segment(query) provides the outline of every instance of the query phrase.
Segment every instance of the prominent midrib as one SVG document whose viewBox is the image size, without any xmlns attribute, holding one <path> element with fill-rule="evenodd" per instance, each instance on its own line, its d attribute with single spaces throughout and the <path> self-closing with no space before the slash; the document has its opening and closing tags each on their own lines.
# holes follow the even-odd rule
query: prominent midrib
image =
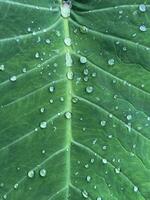
<svg viewBox="0 0 150 200">
<path fill-rule="evenodd" d="M 68 148 L 67 148 L 66 165 L 66 184 L 67 188 L 66 192 L 66 197 L 68 200 L 69 194 L 69 187 L 71 184 L 71 173 L 70 175 L 71 169 L 71 147 L 72 135 L 71 118 L 66 120 L 66 144 Z M 65 107 L 66 112 L 68 112 L 72 113 L 72 105 L 71 101 L 72 97 L 72 85 L 71 80 L 67 79 L 66 86 L 66 96 L 67 94 L 66 103 L 66 109 Z M 69 26 L 69 22 L 68 18 L 63 18 L 62 16 L 63 22 L 64 39 L 66 38 L 70 38 Z M 64 48 L 65 54 L 69 54 L 71 57 L 71 46 L 68 46 L 64 44 Z M 65 72 L 67 76 L 67 73 L 72 71 L 71 68 L 72 67 L 65 66 Z"/>
</svg>

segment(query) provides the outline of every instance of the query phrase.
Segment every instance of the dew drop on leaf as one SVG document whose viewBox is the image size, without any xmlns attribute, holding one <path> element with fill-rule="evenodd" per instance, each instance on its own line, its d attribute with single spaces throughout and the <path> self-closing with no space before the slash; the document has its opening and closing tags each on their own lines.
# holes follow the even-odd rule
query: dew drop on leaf
<svg viewBox="0 0 150 200">
<path fill-rule="evenodd" d="M 55 87 L 54 86 L 50 86 L 49 88 L 49 92 L 53 93 L 55 89 Z"/>
<path fill-rule="evenodd" d="M 72 113 L 68 111 L 68 112 L 65 113 L 65 117 L 68 119 L 71 119 L 72 115 Z"/>
<path fill-rule="evenodd" d="M 39 173 L 41 177 L 45 177 L 47 173 L 46 169 L 41 169 Z"/>
<path fill-rule="evenodd" d="M 83 33 L 87 33 L 88 32 L 88 28 L 86 26 L 82 26 L 81 28 L 80 26 L 80 32 Z"/>
<path fill-rule="evenodd" d="M 67 46 L 71 46 L 71 38 L 65 38 L 64 41 L 65 45 Z"/>
<path fill-rule="evenodd" d="M 77 97 L 73 97 L 72 100 L 73 103 L 77 103 L 78 102 L 78 98 Z"/>
<path fill-rule="evenodd" d="M 46 43 L 49 44 L 50 44 L 51 40 L 50 42 L 50 39 L 46 39 Z"/>
<path fill-rule="evenodd" d="M 5 69 L 4 64 L 1 64 L 0 67 L 0 71 L 4 71 Z"/>
<path fill-rule="evenodd" d="M 87 182 L 90 182 L 91 181 L 91 177 L 89 176 L 86 177 Z"/>
<path fill-rule="evenodd" d="M 66 73 L 68 74 L 66 75 L 68 79 L 68 80 L 72 80 L 73 78 L 73 73 L 74 72 L 70 71 Z"/>
<path fill-rule="evenodd" d="M 82 191 L 82 195 L 84 198 L 88 198 L 88 194 L 86 190 L 84 190 Z"/>
<path fill-rule="evenodd" d="M 141 12 L 145 12 L 146 10 L 146 5 L 145 4 L 141 4 L 139 5 L 139 9 Z"/>
<path fill-rule="evenodd" d="M 92 86 L 87 86 L 85 90 L 86 90 L 86 92 L 90 94 L 91 93 L 92 93 L 94 89 L 93 88 Z"/>
<path fill-rule="evenodd" d="M 45 129 L 47 127 L 47 123 L 48 122 L 44 121 L 40 123 L 40 128 Z"/>
<path fill-rule="evenodd" d="M 87 62 L 87 58 L 83 56 L 80 57 L 80 62 L 81 64 L 85 64 Z"/>
<path fill-rule="evenodd" d="M 138 187 L 136 186 L 134 186 L 133 190 L 135 191 L 133 192 L 138 192 Z"/>
<path fill-rule="evenodd" d="M 141 30 L 139 31 L 146 32 L 147 30 L 147 29 L 145 25 L 141 25 L 139 29 Z"/>
<path fill-rule="evenodd" d="M 115 60 L 112 58 L 108 60 L 108 65 L 113 66 L 115 64 Z"/>
<path fill-rule="evenodd" d="M 33 178 L 35 174 L 36 173 L 32 170 L 30 170 L 27 174 L 29 178 Z"/>
<path fill-rule="evenodd" d="M 10 81 L 14 82 L 18 79 L 17 78 L 16 76 L 12 76 L 11 78 L 10 76 Z"/>
<path fill-rule="evenodd" d="M 101 122 L 101 126 L 103 126 L 103 128 L 106 124 L 106 121 L 102 120 Z"/>
<path fill-rule="evenodd" d="M 102 159 L 102 162 L 105 164 L 107 164 L 107 160 L 106 159 Z"/>
</svg>

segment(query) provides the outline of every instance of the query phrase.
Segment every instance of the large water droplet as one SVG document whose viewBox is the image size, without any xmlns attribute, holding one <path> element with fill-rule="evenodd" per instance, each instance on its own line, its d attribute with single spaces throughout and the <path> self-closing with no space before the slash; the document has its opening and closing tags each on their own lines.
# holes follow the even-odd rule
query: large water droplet
<svg viewBox="0 0 150 200">
<path fill-rule="evenodd" d="M 63 18 L 68 18 L 70 16 L 70 12 L 71 6 L 69 3 L 65 2 L 61 5 L 61 14 Z"/>
</svg>

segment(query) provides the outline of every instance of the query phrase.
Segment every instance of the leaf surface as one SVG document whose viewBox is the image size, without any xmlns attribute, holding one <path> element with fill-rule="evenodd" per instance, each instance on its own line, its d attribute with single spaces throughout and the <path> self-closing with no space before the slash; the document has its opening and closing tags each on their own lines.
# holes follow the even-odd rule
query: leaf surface
<svg viewBox="0 0 150 200">
<path fill-rule="evenodd" d="M 84 199 L 93 200 L 150 200 L 150 78 L 150 36 L 149 32 L 150 8 L 146 0 L 143 5 L 140 0 L 72 0 L 71 4 L 56 0 L 20 0 L 16 1 L 0 0 L 0 160 L 0 198 L 11 200 L 55 200 L 80 200 Z"/>
</svg>

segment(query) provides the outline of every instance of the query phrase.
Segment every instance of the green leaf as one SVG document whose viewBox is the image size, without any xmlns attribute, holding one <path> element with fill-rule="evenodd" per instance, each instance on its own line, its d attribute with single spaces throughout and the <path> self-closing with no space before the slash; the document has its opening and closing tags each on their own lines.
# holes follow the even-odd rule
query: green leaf
<svg viewBox="0 0 150 200">
<path fill-rule="evenodd" d="M 150 31 L 149 27 L 150 17 L 150 6 L 147 1 L 135 0 L 72 0 L 72 2 L 57 0 L 13 0 L 0 0 L 0 161 L 0 199 L 15 200 L 67 200 L 85 200 L 150 200 L 150 74 Z"/>
</svg>

